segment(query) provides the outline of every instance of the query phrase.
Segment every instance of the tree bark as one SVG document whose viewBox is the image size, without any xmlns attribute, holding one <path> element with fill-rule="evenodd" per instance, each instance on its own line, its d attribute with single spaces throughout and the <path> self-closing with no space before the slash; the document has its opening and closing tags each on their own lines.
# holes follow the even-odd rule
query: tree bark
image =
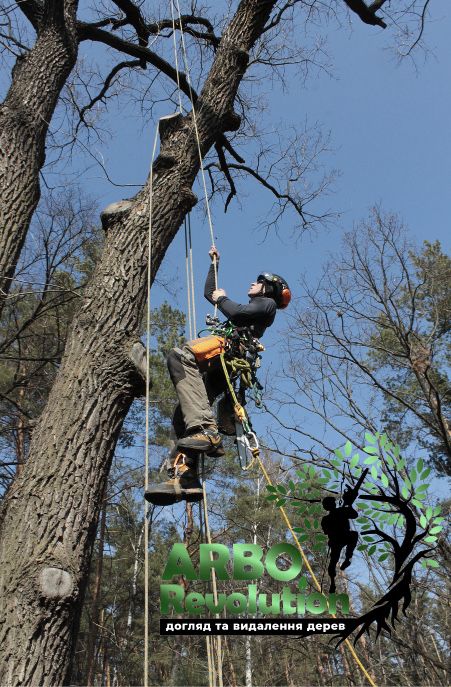
<svg viewBox="0 0 451 687">
<path fill-rule="evenodd" d="M 34 46 L 25 56 L 18 58 L 12 72 L 12 82 L 5 100 L 0 106 L 0 186 L 2 190 L 2 200 L 0 204 L 0 315 L 11 284 L 19 256 L 23 246 L 32 216 L 40 197 L 39 174 L 45 160 L 45 143 L 47 131 L 62 89 L 77 59 L 78 41 L 76 30 L 76 15 L 78 0 L 47 0 L 42 6 L 32 3 L 18 3 L 37 31 L 37 38 Z"/>
<path fill-rule="evenodd" d="M 107 235 L 104 251 L 71 328 L 60 370 L 43 413 L 31 440 L 30 454 L 24 470 L 5 498 L 0 516 L 0 643 L 3 652 L 0 661 L 0 684 L 51 686 L 69 682 L 71 657 L 78 629 L 78 624 L 102 496 L 119 432 L 135 394 L 138 373 L 128 354 L 138 338 L 147 289 L 146 279 L 149 190 L 147 185 L 133 198 L 103 215 Z M 237 90 L 248 62 L 248 52 L 261 33 L 275 2 L 267 0 L 242 0 L 222 39 L 213 64 L 197 103 L 197 121 L 202 150 L 205 154 L 219 134 L 238 125 L 238 118 L 232 114 Z M 196 201 L 191 188 L 199 168 L 199 162 L 191 115 L 177 117 L 161 131 L 160 155 L 154 164 L 152 280 L 185 215 Z"/>
<path fill-rule="evenodd" d="M 23 469 L 25 462 L 25 435 L 26 437 L 25 420 L 24 416 L 19 409 L 18 414 L 17 426 L 16 443 L 16 456 L 17 460 L 16 473 L 16 477 L 20 475 Z M 18 393 L 19 399 L 19 408 L 22 407 L 25 395 L 25 386 L 21 386 Z M 25 375 L 21 366 L 18 374 L 22 374 L 22 379 Z"/>
<path fill-rule="evenodd" d="M 251 638 L 248 634 L 245 638 L 245 683 L 246 687 L 252 687 L 252 661 L 251 642 Z"/>
<path fill-rule="evenodd" d="M 91 687 L 94 683 L 95 665 L 96 647 L 98 642 L 99 632 L 100 600 L 101 602 L 101 587 L 103 567 L 104 547 L 106 524 L 106 512 L 107 508 L 106 501 L 104 500 L 101 514 L 98 551 L 98 558 L 93 590 L 91 617 L 87 646 L 88 650 L 87 669 L 87 677 L 86 684 Z"/>
</svg>

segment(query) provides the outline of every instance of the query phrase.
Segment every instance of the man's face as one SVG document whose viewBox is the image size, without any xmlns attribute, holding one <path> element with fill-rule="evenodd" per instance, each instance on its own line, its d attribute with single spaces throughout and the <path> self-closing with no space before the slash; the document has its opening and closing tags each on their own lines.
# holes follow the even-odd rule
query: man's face
<svg viewBox="0 0 451 687">
<path fill-rule="evenodd" d="M 260 296 L 264 294 L 264 283 L 260 282 L 253 282 L 250 287 L 249 291 L 248 292 L 248 296 L 251 297 Z"/>
</svg>

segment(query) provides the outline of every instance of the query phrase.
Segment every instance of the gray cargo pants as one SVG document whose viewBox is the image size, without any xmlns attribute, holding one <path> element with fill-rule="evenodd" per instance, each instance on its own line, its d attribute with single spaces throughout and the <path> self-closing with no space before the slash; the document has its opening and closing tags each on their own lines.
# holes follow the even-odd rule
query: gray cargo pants
<svg viewBox="0 0 451 687">
<path fill-rule="evenodd" d="M 226 385 L 222 369 L 213 361 L 209 370 L 203 376 L 188 341 L 182 348 L 175 348 L 170 351 L 167 360 L 168 369 L 178 397 L 179 403 L 175 410 L 173 418 L 173 427 L 177 438 L 184 437 L 193 430 L 200 428 L 217 430 L 217 423 L 212 411 L 211 405 L 217 396 L 225 390 Z"/>
</svg>

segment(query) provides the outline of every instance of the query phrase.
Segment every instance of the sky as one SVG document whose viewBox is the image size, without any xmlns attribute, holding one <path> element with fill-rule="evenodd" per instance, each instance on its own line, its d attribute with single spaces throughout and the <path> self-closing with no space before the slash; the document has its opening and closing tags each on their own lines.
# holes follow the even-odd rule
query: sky
<svg viewBox="0 0 451 687">
<path fill-rule="evenodd" d="M 340 171 L 331 194 L 318 202 L 317 209 L 331 208 L 341 215 L 331 227 L 293 239 L 294 216 L 287 216 L 282 222 L 278 236 L 271 232 L 266 236 L 259 226 L 271 209 L 273 197 L 255 181 L 248 181 L 238 199 L 233 200 L 226 215 L 219 199 L 212 204 L 214 231 L 221 258 L 219 283 L 235 301 L 245 301 L 249 285 L 262 270 L 280 273 L 290 284 L 294 297 L 303 300 L 298 278 L 303 274 L 311 281 L 315 281 L 330 253 L 339 249 L 342 234 L 367 216 L 371 206 L 378 202 L 385 210 L 399 213 L 414 241 L 440 239 L 445 248 L 449 249 L 449 206 L 451 172 L 451 138 L 449 133 L 451 54 L 449 46 L 451 31 L 451 10 L 446 0 L 435 0 L 430 4 L 424 39 L 428 52 L 417 51 L 414 62 L 409 59 L 399 62 L 393 52 L 394 30 L 368 26 L 351 16 L 350 23 L 339 26 L 331 22 L 324 30 L 331 67 L 330 74 L 314 72 L 306 81 L 290 70 L 284 85 L 274 80 L 255 88 L 255 92 L 265 97 L 267 108 L 258 118 L 257 124 L 266 132 L 266 140 L 271 143 L 295 129 L 320 125 L 325 133 L 330 132 L 330 153 L 323 157 L 324 166 Z M 99 165 L 88 154 L 73 160 L 67 172 L 80 171 L 79 182 L 86 192 L 98 200 L 100 210 L 110 203 L 134 194 L 147 177 L 157 116 L 168 114 L 167 103 L 155 109 L 154 117 L 143 116 L 137 106 L 123 105 L 123 101 L 113 100 L 104 127 L 114 132 L 91 146 L 89 153 L 102 160 L 110 178 L 119 186 L 110 183 Z M 201 189 L 198 183 L 196 191 L 200 200 L 192 218 L 198 328 L 202 328 L 205 315 L 213 309 L 203 298 L 203 283 L 208 266 L 209 232 L 205 220 Z M 160 272 L 161 282 L 169 282 L 171 293 L 157 283 L 152 290 L 152 303 L 156 305 L 175 296 L 175 304 L 182 309 L 186 308 L 183 235 L 181 231 L 168 251 Z M 265 335 L 265 369 L 278 365 L 278 347 L 290 310 L 279 313 L 275 324 Z M 105 73 L 118 58 L 96 45 L 83 43 L 80 50 L 81 60 L 96 59 Z M 238 151 L 251 160 L 247 145 L 238 145 Z M 86 17 L 88 3 L 82 0 L 80 16 Z M 4 71 L 2 80 L 3 90 L 9 77 Z M 305 38 L 300 27 L 298 39 L 302 42 Z M 214 6 L 219 13 L 219 0 Z"/>
<path fill-rule="evenodd" d="M 305 82 L 294 70 L 289 70 L 284 85 L 275 80 L 253 87 L 256 94 L 266 99 L 266 110 L 257 116 L 257 125 L 264 131 L 269 145 L 296 129 L 319 126 L 326 135 L 329 131 L 331 152 L 322 157 L 325 168 L 338 170 L 332 193 L 317 202 L 316 210 L 332 209 L 340 215 L 333 226 L 300 236 L 293 229 L 297 218 L 288 215 L 282 220 L 278 235 L 271 231 L 267 236 L 260 226 L 270 210 L 274 198 L 253 179 L 239 186 L 240 196 L 232 201 L 226 214 L 219 199 L 212 203 L 214 232 L 221 257 L 219 284 L 233 300 L 246 301 L 249 285 L 263 269 L 281 274 L 289 283 L 295 298 L 303 300 L 298 278 L 303 274 L 312 282 L 317 280 L 330 253 L 339 250 L 342 234 L 367 217 L 371 206 L 381 203 L 382 209 L 400 214 L 414 242 L 438 239 L 449 249 L 449 206 L 451 172 L 451 138 L 449 132 L 451 54 L 449 50 L 451 11 L 446 0 L 433 0 L 423 40 L 429 50 L 416 52 L 415 59 L 399 61 L 394 53 L 394 30 L 368 26 L 351 16 L 350 23 L 338 26 L 332 22 L 323 30 L 331 73 L 313 72 Z M 91 147 L 90 152 L 103 162 L 111 180 L 124 187 L 111 185 L 100 167 L 84 156 L 79 162 L 80 171 L 90 165 L 81 178 L 81 184 L 99 201 L 99 208 L 135 193 L 147 177 L 157 117 L 170 113 L 168 102 L 156 107 L 152 117 L 143 116 L 139 108 L 113 99 L 108 123 L 114 133 Z M 203 298 L 203 283 L 209 263 L 208 252 L 210 241 L 201 186 L 197 183 L 198 206 L 192 214 L 194 267 L 198 329 L 202 329 L 205 315 L 213 309 Z M 158 283 L 153 287 L 151 299 L 154 306 L 167 299 L 186 310 L 183 235 L 180 231 L 167 253 L 159 274 L 161 281 L 170 285 L 170 293 Z M 275 324 L 265 333 L 264 370 L 277 368 L 280 341 L 289 316 L 289 310 L 278 314 Z M 113 59 L 95 45 L 84 43 L 81 48 L 81 59 L 95 59 L 106 73 Z M 238 144 L 237 149 L 247 160 L 251 160 L 251 147 Z M 258 419 L 257 429 L 264 432 L 265 420 Z M 300 42 L 307 41 L 301 31 L 298 37 Z M 321 33 L 320 26 L 312 30 Z"/>
<path fill-rule="evenodd" d="M 399 63 L 392 51 L 393 33 L 365 25 L 353 18 L 349 26 L 337 27 L 331 24 L 327 27 L 328 51 L 332 65 L 332 74 L 314 74 L 305 82 L 291 71 L 284 87 L 275 80 L 261 88 L 268 105 L 257 124 L 267 132 L 268 143 L 296 129 L 319 125 L 326 134 L 330 131 L 331 153 L 324 157 L 324 166 L 339 170 L 332 194 L 319 201 L 318 211 L 331 208 L 341 215 L 329 229 L 320 229 L 295 241 L 293 237 L 294 216 L 288 216 L 282 222 L 278 236 L 264 233 L 259 226 L 269 212 L 273 201 L 271 195 L 254 181 L 247 182 L 244 196 L 232 202 L 226 215 L 220 201 L 213 202 L 212 213 L 216 243 L 221 254 L 219 283 L 234 300 L 245 302 L 249 285 L 261 271 L 268 270 L 283 275 L 290 285 L 295 298 L 303 299 L 298 280 L 303 273 L 309 281 L 317 280 L 330 253 L 339 249 L 342 234 L 367 217 L 371 207 L 376 204 L 402 217 L 414 242 L 438 239 L 449 250 L 450 228 L 451 139 L 449 128 L 451 105 L 451 52 L 448 45 L 451 32 L 451 9 L 445 0 L 434 0 L 426 30 L 425 41 L 430 52 L 416 54 L 415 63 L 408 59 Z M 115 120 L 114 137 L 91 151 L 104 161 L 110 177 L 117 183 L 142 185 L 148 173 L 156 121 L 143 120 L 140 112 L 128 108 L 110 114 Z M 205 315 L 213 309 L 203 298 L 203 284 L 208 267 L 209 231 L 205 218 L 200 183 L 195 190 L 201 200 L 192 216 L 194 266 L 198 328 L 202 329 Z M 180 231 L 167 253 L 159 275 L 175 294 L 175 304 L 185 311 L 184 237 Z M 108 183 L 98 166 L 93 166 L 82 181 L 102 206 L 133 194 L 139 187 L 115 187 Z M 265 334 L 264 372 L 278 369 L 281 341 L 290 314 L 279 312 L 275 323 Z M 151 303 L 155 305 L 173 297 L 157 283 L 152 290 Z M 264 438 L 270 419 L 263 414 L 253 420 L 258 434 Z M 446 494 L 446 486 L 436 484 L 436 494 Z M 362 567 L 357 565 L 352 571 L 362 578 Z M 165 106 L 155 111 L 161 116 L 169 113 Z M 237 147 L 244 157 L 249 155 L 245 147 Z M 82 50 L 92 55 L 93 47 L 83 46 Z"/>
<path fill-rule="evenodd" d="M 287 217 L 282 224 L 279 238 L 271 234 L 266 238 L 258 226 L 271 207 L 273 197 L 253 181 L 249 181 L 239 202 L 233 200 L 226 215 L 220 201 L 213 203 L 213 221 L 217 245 L 222 255 L 220 281 L 231 297 L 237 300 L 245 298 L 249 284 L 263 268 L 279 273 L 287 279 L 295 295 L 302 297 L 297 287 L 300 272 L 314 280 L 329 252 L 339 248 L 341 234 L 366 217 L 371 206 L 379 202 L 385 210 L 400 213 L 415 241 L 438 238 L 449 248 L 449 215 L 448 208 L 451 174 L 451 138 L 449 132 L 451 54 L 448 47 L 451 24 L 451 11 L 445 0 L 435 0 L 427 26 L 425 39 L 430 54 L 419 52 L 414 63 L 408 59 L 399 64 L 390 47 L 394 35 L 352 19 L 351 26 L 329 26 L 327 51 L 333 64 L 332 75 L 314 75 L 305 82 L 291 72 L 285 89 L 275 81 L 262 89 L 267 99 L 267 109 L 259 123 L 266 131 L 268 140 L 296 128 L 320 124 L 325 133 L 330 131 L 332 154 L 324 156 L 324 166 L 339 170 L 340 175 L 334 184 L 334 192 L 317 205 L 340 212 L 340 219 L 328 230 L 322 229 L 295 242 L 291 237 L 295 217 Z M 110 177 L 117 183 L 142 184 L 148 172 L 155 122 L 143 122 L 141 114 L 129 108 L 113 117 L 123 117 L 124 126 L 116 125 L 113 139 L 95 145 L 92 152 L 104 161 Z M 193 213 L 194 267 L 197 287 L 198 316 L 203 317 L 210 307 L 202 299 L 204 275 L 208 266 L 209 231 L 204 219 L 201 187 L 196 190 L 200 199 L 197 212 Z M 108 183 L 99 167 L 95 165 L 84 176 L 85 187 L 99 200 L 100 206 L 132 194 L 137 188 L 117 188 Z M 168 252 L 161 272 L 173 281 L 177 274 L 183 284 L 183 238 L 180 233 Z M 164 291 L 155 287 L 154 303 L 168 297 Z M 183 289 L 179 296 L 179 307 L 186 307 Z M 87 44 L 81 47 L 88 56 L 94 50 Z M 237 146 L 246 158 L 247 149 Z"/>
<path fill-rule="evenodd" d="M 275 80 L 261 87 L 267 101 L 267 109 L 258 123 L 267 133 L 268 140 L 317 123 L 330 135 L 332 152 L 324 157 L 325 167 L 339 170 L 333 193 L 318 203 L 318 210 L 331 207 L 341 215 L 332 227 L 293 240 L 293 216 L 284 219 L 278 236 L 264 233 L 259 227 L 272 205 L 272 196 L 255 182 L 248 182 L 243 196 L 233 201 L 226 215 L 219 200 L 212 205 L 214 231 L 221 258 L 219 283 L 235 301 L 245 301 L 249 285 L 261 271 L 268 270 L 283 275 L 290 285 L 295 298 L 303 299 L 299 281 L 301 273 L 314 282 L 330 253 L 339 249 L 342 234 L 368 216 L 369 209 L 375 204 L 401 215 L 414 241 L 439 239 L 449 251 L 450 228 L 451 140 L 450 132 L 451 92 L 451 52 L 448 45 L 451 32 L 451 9 L 447 0 L 433 0 L 424 38 L 430 53 L 417 53 L 415 63 L 407 59 L 399 64 L 391 49 L 394 31 L 367 26 L 352 17 L 349 25 L 338 27 L 332 23 L 327 27 L 328 51 L 333 65 L 331 74 L 314 74 L 305 82 L 291 71 L 284 87 Z M 107 128 L 110 123 L 114 134 L 93 145 L 89 152 L 102 160 L 114 185 L 107 180 L 101 168 L 89 156 L 75 160 L 67 171 L 84 171 L 78 180 L 86 192 L 98 200 L 100 209 L 110 203 L 131 196 L 147 178 L 156 119 L 143 119 L 140 111 L 113 101 Z M 170 283 L 171 293 L 157 283 L 152 290 L 152 304 L 157 305 L 175 295 L 175 305 L 185 310 L 184 239 L 180 231 L 167 253 L 160 273 L 161 281 Z M 192 218 L 198 328 L 202 328 L 205 315 L 213 309 L 203 298 L 203 284 L 208 267 L 209 231 L 203 215 L 201 190 L 198 186 L 199 205 Z M 265 335 L 265 370 L 277 368 L 280 340 L 290 314 L 279 312 L 275 323 Z M 82 59 L 96 58 L 106 72 L 111 62 L 100 48 L 85 43 L 80 50 Z M 260 416 L 256 423 L 257 432 L 264 434 L 268 420 Z M 5 71 L 1 83 L 4 90 L 8 77 Z M 162 106 L 154 114 L 169 114 Z M 189 4 L 182 0 L 182 10 Z M 246 156 L 245 147 L 238 149 Z"/>
</svg>

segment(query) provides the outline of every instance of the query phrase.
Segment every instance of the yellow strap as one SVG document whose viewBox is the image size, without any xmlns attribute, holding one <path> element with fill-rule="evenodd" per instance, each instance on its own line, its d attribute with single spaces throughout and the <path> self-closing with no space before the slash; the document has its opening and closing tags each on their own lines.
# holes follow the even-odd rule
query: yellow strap
<svg viewBox="0 0 451 687">
<path fill-rule="evenodd" d="M 259 457 L 259 449 L 257 448 L 255 449 L 251 449 L 252 457 L 251 461 L 245 466 L 243 467 L 242 465 L 242 470 L 244 471 L 248 471 L 254 466 L 255 462 Z"/>
<path fill-rule="evenodd" d="M 308 559 L 294 531 L 284 508 L 281 505 L 279 508 L 286 523 L 300 552 L 305 565 L 310 574 L 315 586 L 320 593 L 322 592 L 320 583 L 316 577 Z M 352 644 L 349 639 L 345 639 L 345 643 L 351 654 L 354 660 L 372 687 L 377 687 L 375 683 L 358 657 Z M 272 482 L 259 454 L 256 455 L 260 467 L 269 486 L 273 486 Z M 335 613 L 330 615 L 335 618 Z"/>
<path fill-rule="evenodd" d="M 315 586 L 320 593 L 322 592 L 321 585 L 316 577 L 307 557 L 292 526 L 284 508 L 279 506 L 283 518 L 290 531 L 300 553 L 304 563 L 307 569 L 310 574 Z M 352 644 L 347 638 L 345 643 L 354 660 L 372 687 L 377 687 L 375 683 L 358 657 Z M 228 374 L 227 367 L 224 358 L 224 354 L 221 354 L 220 357 L 229 390 L 231 394 L 235 406 L 245 412 L 241 405 L 239 404 Z M 273 486 L 272 482 L 259 454 L 259 449 L 255 450 L 253 461 L 256 458 L 257 459 L 268 485 Z M 336 617 L 334 613 L 331 617 Z"/>
<path fill-rule="evenodd" d="M 224 353 L 221 353 L 220 356 L 221 363 L 226 381 L 227 385 L 233 401 L 234 405 L 239 408 L 242 408 L 241 404 L 239 403 L 237 398 L 232 383 L 231 385 L 230 377 L 228 373 L 227 366 L 224 357 Z"/>
</svg>

